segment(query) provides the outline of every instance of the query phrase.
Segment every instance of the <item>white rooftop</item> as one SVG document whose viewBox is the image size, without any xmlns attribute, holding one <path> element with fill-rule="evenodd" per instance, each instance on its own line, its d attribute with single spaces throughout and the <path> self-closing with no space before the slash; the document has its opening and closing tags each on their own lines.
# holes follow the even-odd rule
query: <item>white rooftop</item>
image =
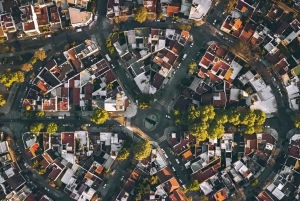
<svg viewBox="0 0 300 201">
<path fill-rule="evenodd" d="M 257 75 L 254 77 L 250 80 L 249 79 L 250 83 L 256 91 L 257 92 L 263 90 L 266 86 L 266 84 L 262 78 L 258 75 Z"/>
<path fill-rule="evenodd" d="M 0 154 L 8 152 L 8 146 L 7 141 L 4 141 L 0 143 Z"/>
<path fill-rule="evenodd" d="M 146 76 L 145 73 L 142 73 L 140 74 L 134 78 L 134 80 L 137 85 L 142 92 L 148 94 L 153 94 L 158 90 L 150 84 L 150 76 Z"/>
<path fill-rule="evenodd" d="M 110 145 L 111 143 L 111 137 L 112 133 L 110 132 L 100 132 L 100 141 L 105 142 L 105 145 Z"/>
<path fill-rule="evenodd" d="M 213 186 L 211 185 L 207 182 L 202 182 L 200 185 L 200 187 L 202 191 L 205 195 L 207 195 L 213 191 Z"/>
<path fill-rule="evenodd" d="M 190 12 L 189 18 L 192 19 L 196 19 L 196 20 L 200 19 L 204 16 L 206 15 L 210 8 L 212 1 L 210 0 L 193 0 L 193 2 L 192 4 L 196 6 L 192 6 Z"/>
</svg>

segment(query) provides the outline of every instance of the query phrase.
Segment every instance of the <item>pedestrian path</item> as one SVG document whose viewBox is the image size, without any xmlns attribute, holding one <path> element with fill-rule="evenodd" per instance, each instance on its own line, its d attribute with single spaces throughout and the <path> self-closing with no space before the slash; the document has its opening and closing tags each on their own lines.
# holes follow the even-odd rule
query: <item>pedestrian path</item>
<svg viewBox="0 0 300 201">
<path fill-rule="evenodd" d="M 159 144 L 166 140 L 168 138 L 166 137 L 168 136 L 164 135 L 160 137 L 156 142 Z"/>
</svg>

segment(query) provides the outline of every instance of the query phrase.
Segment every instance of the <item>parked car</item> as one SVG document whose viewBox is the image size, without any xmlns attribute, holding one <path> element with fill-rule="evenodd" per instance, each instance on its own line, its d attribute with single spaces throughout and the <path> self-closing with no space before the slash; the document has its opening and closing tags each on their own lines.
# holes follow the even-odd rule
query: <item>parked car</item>
<svg viewBox="0 0 300 201">
<path fill-rule="evenodd" d="M 32 40 L 37 40 L 36 36 L 35 38 L 32 38 Z"/>
<path fill-rule="evenodd" d="M 177 67 L 178 68 L 180 68 L 181 64 L 180 62 Z"/>
<path fill-rule="evenodd" d="M 176 171 L 176 170 L 173 166 L 172 169 L 175 173 Z"/>
<path fill-rule="evenodd" d="M 213 23 L 214 27 L 216 24 L 217 20 L 215 19 Z"/>
<path fill-rule="evenodd" d="M 107 53 L 105 56 L 108 61 L 109 61 L 110 63 L 111 59 Z"/>
<path fill-rule="evenodd" d="M 194 43 L 191 43 L 190 47 L 193 47 Z"/>
<path fill-rule="evenodd" d="M 178 179 L 180 183 L 183 183 L 181 179 Z"/>
<path fill-rule="evenodd" d="M 58 119 L 64 119 L 64 116 L 58 116 Z"/>
<path fill-rule="evenodd" d="M 111 65 L 111 66 L 114 70 L 115 66 L 112 64 Z"/>
<path fill-rule="evenodd" d="M 168 115 L 166 115 L 166 118 L 170 119 L 171 117 Z"/>
<path fill-rule="evenodd" d="M 183 58 L 181 59 L 184 60 L 186 58 L 187 54 L 184 54 Z"/>
<path fill-rule="evenodd" d="M 80 29 L 77 29 L 76 32 L 82 32 L 82 31 L 81 27 Z"/>
<path fill-rule="evenodd" d="M 181 162 L 177 159 L 174 160 L 179 164 Z"/>
<path fill-rule="evenodd" d="M 104 184 L 103 188 L 106 188 L 107 184 Z"/>
<path fill-rule="evenodd" d="M 38 71 L 41 71 L 43 67 L 42 66 L 38 68 Z"/>
</svg>

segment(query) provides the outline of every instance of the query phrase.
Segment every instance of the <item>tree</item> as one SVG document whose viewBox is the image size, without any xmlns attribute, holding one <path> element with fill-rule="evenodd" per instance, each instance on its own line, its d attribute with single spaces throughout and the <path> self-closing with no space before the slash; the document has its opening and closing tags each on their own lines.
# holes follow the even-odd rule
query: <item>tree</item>
<svg viewBox="0 0 300 201">
<path fill-rule="evenodd" d="M 179 23 L 178 26 L 179 29 L 187 31 L 190 31 L 191 27 L 190 25 L 187 25 L 183 23 Z"/>
<path fill-rule="evenodd" d="M 5 87 L 9 87 L 15 82 L 24 82 L 25 80 L 24 73 L 20 71 L 12 72 L 9 68 L 4 71 L 6 72 L 0 73 L 0 83 L 2 83 Z"/>
<path fill-rule="evenodd" d="M 46 169 L 42 166 L 42 168 L 41 166 L 38 172 L 40 175 L 41 173 L 41 175 L 46 173 Z"/>
<path fill-rule="evenodd" d="M 28 111 L 31 110 L 31 106 L 29 105 L 27 105 L 25 109 Z"/>
<path fill-rule="evenodd" d="M 262 125 L 257 125 L 255 124 L 253 128 L 254 128 L 254 133 L 262 133 L 264 129 L 264 126 Z"/>
<path fill-rule="evenodd" d="M 18 71 L 14 73 L 16 78 L 15 77 L 16 80 L 14 81 L 21 83 L 23 83 L 25 81 L 25 77 L 23 72 L 19 71 Z"/>
<path fill-rule="evenodd" d="M 33 164 L 33 168 L 36 169 L 39 167 L 39 163 L 36 159 Z"/>
<path fill-rule="evenodd" d="M 219 109 L 221 110 L 216 110 L 215 113 L 215 117 L 214 121 L 215 120 L 217 124 L 224 124 L 228 122 L 228 117 L 225 110 Z"/>
<path fill-rule="evenodd" d="M 140 161 L 141 160 L 148 157 L 151 154 L 152 148 L 151 144 L 149 140 L 144 140 L 142 141 L 136 145 L 133 149 L 134 157 L 135 159 Z"/>
<path fill-rule="evenodd" d="M 251 184 L 252 187 L 256 186 L 258 183 L 258 179 L 256 179 L 252 181 Z"/>
<path fill-rule="evenodd" d="M 246 131 L 245 129 L 245 134 L 254 134 L 255 133 L 255 129 L 254 126 L 247 126 Z"/>
<path fill-rule="evenodd" d="M 233 11 L 237 2 L 237 0 L 229 0 L 226 7 L 224 11 L 229 14 Z"/>
<path fill-rule="evenodd" d="M 232 109 L 226 110 L 226 112 L 229 124 L 230 123 L 231 123 L 236 126 L 236 125 L 240 124 L 240 113 L 234 108 L 230 108 Z"/>
<path fill-rule="evenodd" d="M 109 46 L 111 47 L 108 47 L 109 53 L 112 54 L 113 54 L 115 50 L 113 46 Z"/>
<path fill-rule="evenodd" d="M 193 135 L 197 140 L 202 141 L 206 140 L 208 136 L 207 127 L 208 129 L 208 124 L 206 122 L 202 122 L 200 123 L 196 123 L 189 127 L 189 132 L 190 130 L 191 135 Z"/>
<path fill-rule="evenodd" d="M 29 63 L 26 63 L 21 66 L 21 70 L 25 72 L 29 72 L 29 71 L 33 70 L 33 66 Z"/>
<path fill-rule="evenodd" d="M 139 7 L 136 11 L 134 15 L 134 20 L 135 20 L 140 23 L 144 23 L 142 22 L 146 21 L 147 17 L 147 11 L 145 7 L 141 6 L 142 7 Z"/>
<path fill-rule="evenodd" d="M 208 137 L 212 139 L 221 138 L 225 132 L 225 129 L 223 125 L 221 124 L 216 123 L 218 122 L 213 121 L 208 128 Z"/>
<path fill-rule="evenodd" d="M 192 106 L 188 109 L 188 120 L 189 122 L 193 122 L 200 117 L 200 110 L 195 108 L 196 107 Z"/>
<path fill-rule="evenodd" d="M 215 116 L 214 107 L 211 105 L 208 105 L 200 107 L 201 115 L 201 120 L 205 122 L 209 120 L 213 120 Z"/>
<path fill-rule="evenodd" d="M 34 132 L 35 133 L 39 132 L 44 128 L 44 124 L 42 123 L 33 123 L 30 127 L 30 132 Z"/>
<path fill-rule="evenodd" d="M 153 94 L 142 94 L 144 93 L 140 94 L 136 97 L 136 99 L 138 102 L 138 104 L 139 108 L 143 109 L 150 108 L 152 102 L 154 97 Z"/>
<path fill-rule="evenodd" d="M 254 110 L 255 118 L 256 116 L 255 120 L 255 124 L 258 125 L 262 125 L 264 124 L 266 119 L 266 115 L 265 112 L 264 112 L 260 110 Z"/>
<path fill-rule="evenodd" d="M 110 83 L 106 86 L 108 87 L 106 88 L 111 90 L 113 88 L 113 84 L 111 83 Z"/>
<path fill-rule="evenodd" d="M 58 125 L 53 122 L 52 122 L 48 124 L 46 130 L 47 133 L 52 134 L 56 133 L 56 132 L 58 129 Z"/>
<path fill-rule="evenodd" d="M 65 52 L 66 51 L 70 48 L 70 44 L 66 44 L 64 48 Z"/>
<path fill-rule="evenodd" d="M 106 110 L 99 108 L 95 110 L 94 113 L 90 119 L 93 122 L 97 124 L 102 124 L 106 122 L 108 120 L 109 116 Z"/>
<path fill-rule="evenodd" d="M 43 111 L 39 111 L 35 113 L 37 114 L 35 115 L 37 118 L 41 118 L 45 117 L 45 112 Z"/>
<path fill-rule="evenodd" d="M 153 185 L 157 184 L 158 182 L 158 176 L 155 175 L 154 177 L 154 175 L 150 177 L 150 184 Z"/>
<path fill-rule="evenodd" d="M 42 61 L 47 57 L 46 53 L 44 49 L 39 49 L 35 51 L 34 56 L 36 58 Z"/>
<path fill-rule="evenodd" d="M 195 70 L 196 66 L 197 68 L 197 63 L 195 62 L 191 62 L 189 65 L 188 73 L 189 72 L 191 74 L 193 74 Z"/>
<path fill-rule="evenodd" d="M 157 16 L 158 19 L 162 19 L 163 18 L 163 14 L 161 13 L 160 12 Z"/>
<path fill-rule="evenodd" d="M 241 124 L 252 127 L 253 126 L 254 126 L 256 120 L 256 116 L 254 112 L 255 111 L 249 110 L 245 111 L 242 111 L 240 115 L 240 124 Z"/>
<path fill-rule="evenodd" d="M 198 180 L 197 180 L 193 178 L 192 178 L 189 184 L 188 189 L 191 191 L 199 191 L 200 190 L 200 186 Z"/>
<path fill-rule="evenodd" d="M 4 99 L 2 94 L 0 94 L 0 107 L 4 106 L 6 104 L 6 100 Z"/>
<path fill-rule="evenodd" d="M 294 123 L 295 127 L 298 128 L 300 127 L 300 114 L 295 112 L 295 114 L 294 112 L 291 116 L 291 119 Z"/>
<path fill-rule="evenodd" d="M 208 197 L 204 195 L 201 195 L 200 197 L 200 201 L 209 201 Z"/>
<path fill-rule="evenodd" d="M 122 148 L 122 149 L 119 153 L 117 159 L 121 161 L 125 160 L 129 157 L 130 153 L 127 148 Z"/>
</svg>

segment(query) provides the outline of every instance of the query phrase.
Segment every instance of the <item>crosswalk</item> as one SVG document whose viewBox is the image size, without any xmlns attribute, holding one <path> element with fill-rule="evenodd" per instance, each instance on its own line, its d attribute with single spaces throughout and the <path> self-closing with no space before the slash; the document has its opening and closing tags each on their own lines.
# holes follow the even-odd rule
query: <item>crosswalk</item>
<svg viewBox="0 0 300 201">
<path fill-rule="evenodd" d="M 159 144 L 166 140 L 168 138 L 166 137 L 168 136 L 164 135 L 160 137 L 156 142 Z"/>
</svg>

